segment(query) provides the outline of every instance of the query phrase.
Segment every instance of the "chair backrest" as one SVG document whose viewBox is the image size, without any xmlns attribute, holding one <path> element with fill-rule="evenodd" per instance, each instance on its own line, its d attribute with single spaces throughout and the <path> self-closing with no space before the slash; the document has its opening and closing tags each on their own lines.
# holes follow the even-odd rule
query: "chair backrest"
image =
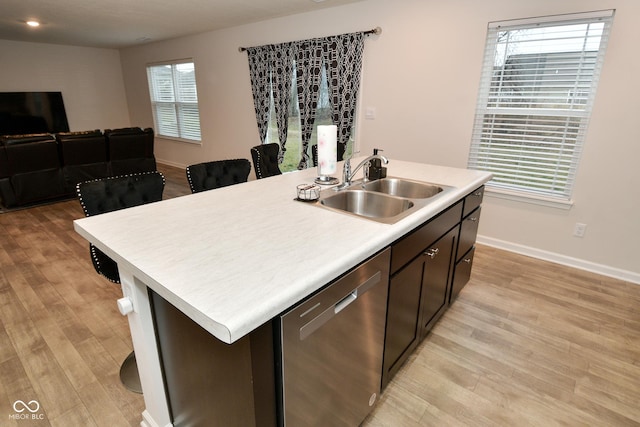
<svg viewBox="0 0 640 427">
<path fill-rule="evenodd" d="M 342 161 L 344 156 L 345 150 L 345 144 L 337 143 L 337 161 Z M 312 149 L 312 158 L 313 166 L 316 167 L 318 166 L 318 146 L 313 144 Z"/>
<path fill-rule="evenodd" d="M 278 166 L 279 144 L 275 143 L 269 143 L 256 146 L 251 148 L 251 155 L 253 160 L 255 173 L 256 173 L 256 178 L 260 179 L 276 175 L 282 174 L 282 173 Z"/>
<path fill-rule="evenodd" d="M 104 178 L 80 183 L 75 187 L 81 205 L 86 216 L 91 216 L 141 205 L 162 200 L 162 196 L 165 184 L 165 178 L 159 171 Z M 91 260 L 97 272 L 113 282 L 120 283 L 119 273 L 115 262 L 94 246 L 90 245 Z"/>
<path fill-rule="evenodd" d="M 207 162 L 191 165 L 186 168 L 187 179 L 192 193 L 204 191 L 240 183 L 247 181 L 251 169 L 251 165 L 248 159 L 230 159 L 228 160 L 222 160 Z"/>
</svg>

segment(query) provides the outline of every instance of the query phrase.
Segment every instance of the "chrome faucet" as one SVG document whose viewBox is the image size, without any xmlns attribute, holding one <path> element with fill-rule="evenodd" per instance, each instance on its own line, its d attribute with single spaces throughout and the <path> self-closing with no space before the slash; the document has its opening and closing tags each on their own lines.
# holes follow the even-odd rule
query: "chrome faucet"
<svg viewBox="0 0 640 427">
<path fill-rule="evenodd" d="M 386 165 L 389 161 L 386 157 L 378 154 L 374 154 L 366 158 L 356 166 L 353 170 L 351 169 L 350 158 L 347 158 L 344 163 L 343 170 L 343 178 L 342 176 L 343 183 L 336 188 L 338 189 L 342 189 L 350 185 L 353 178 L 360 168 L 364 168 L 363 170 L 364 180 L 367 181 L 369 180 L 369 163 L 374 159 L 379 159 Z"/>
</svg>

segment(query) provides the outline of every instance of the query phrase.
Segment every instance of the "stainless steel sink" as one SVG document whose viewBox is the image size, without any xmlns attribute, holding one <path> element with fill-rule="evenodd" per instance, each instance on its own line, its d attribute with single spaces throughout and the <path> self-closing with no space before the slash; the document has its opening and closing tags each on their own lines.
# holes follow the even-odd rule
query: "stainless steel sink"
<svg viewBox="0 0 640 427">
<path fill-rule="evenodd" d="M 379 222 L 390 224 L 394 223 L 437 200 L 455 188 L 437 184 L 396 177 L 389 177 L 378 180 L 366 182 L 356 181 L 344 190 L 337 187 L 321 191 L 319 201 L 314 203 L 315 206 Z"/>
<path fill-rule="evenodd" d="M 394 218 L 412 208 L 415 204 L 409 199 L 390 196 L 377 192 L 361 190 L 351 190 L 347 189 L 336 193 L 321 200 L 320 204 L 326 207 L 385 222 L 388 219 Z"/>
<path fill-rule="evenodd" d="M 361 185 L 364 190 L 382 193 L 400 197 L 419 199 L 424 199 L 432 197 L 443 191 L 443 188 L 439 185 L 397 178 L 385 178 L 377 180 Z"/>
</svg>

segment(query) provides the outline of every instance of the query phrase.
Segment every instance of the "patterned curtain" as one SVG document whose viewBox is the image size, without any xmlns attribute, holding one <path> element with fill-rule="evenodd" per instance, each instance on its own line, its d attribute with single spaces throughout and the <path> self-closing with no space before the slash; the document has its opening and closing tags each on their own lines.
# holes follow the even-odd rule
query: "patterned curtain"
<svg viewBox="0 0 640 427">
<path fill-rule="evenodd" d="M 248 48 L 247 49 L 251 84 L 255 111 L 261 144 L 265 142 L 268 128 L 270 107 L 271 85 L 270 77 L 271 75 L 269 56 L 270 58 L 270 46 L 261 46 Z"/>
<path fill-rule="evenodd" d="M 261 142 L 265 142 L 268 130 L 271 96 L 273 96 L 280 145 L 279 162 L 283 161 L 288 130 L 288 117 L 293 75 L 295 66 L 298 102 L 300 113 L 302 148 L 302 155 L 297 169 L 306 169 L 310 164 L 308 149 L 315 121 L 323 66 L 326 71 L 332 111 L 332 121 L 338 128 L 338 142 L 345 148 L 351 136 L 361 75 L 364 33 L 360 32 L 294 42 L 247 48 L 251 83 L 258 128 Z"/>
<path fill-rule="evenodd" d="M 286 143 L 288 131 L 289 106 L 290 100 L 292 83 L 294 56 L 294 44 L 290 43 L 285 43 L 273 47 L 270 66 L 272 71 L 272 77 L 273 81 L 272 86 L 274 105 L 277 122 L 279 140 L 281 148 L 278 159 L 279 163 L 282 163 L 286 149 Z"/>
<path fill-rule="evenodd" d="M 308 153 L 308 147 L 311 137 L 317 108 L 323 60 L 324 39 L 312 39 L 299 42 L 297 43 L 296 62 L 298 100 L 300 113 L 302 148 L 302 157 L 298 165 L 297 169 L 306 169 L 310 163 Z"/>
<path fill-rule="evenodd" d="M 330 100 L 332 108 L 332 121 L 338 128 L 338 143 L 343 145 L 345 149 L 340 151 L 345 152 L 352 130 L 354 119 L 361 74 L 364 37 L 364 33 L 353 33 L 327 37 L 324 47 L 324 58 L 327 69 L 327 81 L 330 94 Z"/>
</svg>

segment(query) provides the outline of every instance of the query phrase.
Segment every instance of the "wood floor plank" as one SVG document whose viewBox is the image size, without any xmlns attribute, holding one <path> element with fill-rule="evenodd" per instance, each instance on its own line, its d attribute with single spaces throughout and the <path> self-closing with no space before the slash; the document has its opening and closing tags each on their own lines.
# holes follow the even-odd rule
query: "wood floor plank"
<svg viewBox="0 0 640 427">
<path fill-rule="evenodd" d="M 583 397 L 587 397 L 595 402 L 597 402 L 606 407 L 617 412 L 634 421 L 640 423 L 640 412 L 639 403 L 637 399 L 638 387 L 629 388 L 623 387 L 619 382 L 614 381 L 614 377 L 607 378 L 591 373 L 578 380 L 576 387 L 576 394 Z"/>
<path fill-rule="evenodd" d="M 523 351 L 513 346 L 508 340 L 501 337 L 496 333 L 492 333 L 485 331 L 477 330 L 469 340 L 461 341 L 452 333 L 448 330 L 447 325 L 455 321 L 448 318 L 449 322 L 439 329 L 438 333 L 452 340 L 457 340 L 459 344 L 468 346 L 488 358 L 500 360 L 510 366 L 516 371 L 530 372 L 542 380 L 549 381 L 555 381 L 567 389 L 572 389 L 575 385 L 575 380 L 567 376 L 557 372 L 542 364 L 537 364 L 532 361 L 530 356 L 534 350 L 530 349 Z M 482 325 L 483 328 L 490 329 L 489 325 Z"/>
<path fill-rule="evenodd" d="M 115 426 L 126 426 L 128 422 L 124 415 L 110 398 L 101 383 L 94 381 L 79 389 L 81 398 L 96 426 L 110 427 Z"/>
<path fill-rule="evenodd" d="M 65 412 L 80 403 L 79 398 L 76 391 L 68 380 L 65 374 L 53 356 L 52 352 L 48 347 L 45 346 L 34 349 L 28 353 L 18 352 L 20 359 L 27 377 L 31 383 L 36 395 L 34 399 L 38 401 L 43 411 L 46 412 L 48 418 L 54 418 Z"/>
<path fill-rule="evenodd" d="M 29 402 L 33 400 L 39 400 L 38 396 L 31 383 L 17 354 L 15 357 L 0 363 L 0 416 L 2 416 L 2 425 L 12 426 L 23 425 L 25 421 L 10 417 L 16 413 L 13 409 L 13 404 L 19 400 L 25 402 Z M 48 418 L 44 417 L 44 420 L 38 420 L 38 426 L 49 426 Z M 47 414 L 43 407 L 37 414 Z"/>
<path fill-rule="evenodd" d="M 420 425 L 420 419 L 425 412 L 423 408 L 428 404 L 417 398 L 412 393 L 404 392 L 399 387 L 396 395 L 390 396 L 385 400 L 378 402 L 377 407 L 384 405 L 386 410 L 372 413 L 367 420 L 368 427 L 393 427 L 400 425 L 407 427 L 416 427 Z M 417 416 L 413 413 L 417 407 L 420 413 Z"/>
<path fill-rule="evenodd" d="M 95 427 L 96 425 L 91 414 L 84 405 L 80 404 L 75 407 L 71 408 L 67 411 L 50 419 L 52 427 L 68 427 L 72 426 Z"/>
<path fill-rule="evenodd" d="M 544 426 L 549 425 L 591 425 L 595 422 L 592 417 L 579 411 L 560 400 L 547 398 L 544 393 L 538 393 L 531 387 L 531 383 L 523 382 L 517 376 L 509 379 L 486 377 L 481 378 L 476 391 L 491 400 L 497 405 L 508 410 L 512 413 L 517 415 L 512 421 L 512 425 L 519 425 L 523 424 Z"/>
<path fill-rule="evenodd" d="M 51 322 L 45 319 L 34 323 L 34 325 L 38 330 L 54 355 L 55 359 L 63 370 L 67 378 L 75 389 L 79 389 L 96 380 L 96 378 L 85 362 L 78 349 L 68 338 L 55 322 Z"/>
<path fill-rule="evenodd" d="M 460 423 L 477 426 L 496 426 L 503 425 L 507 418 L 503 412 L 485 397 L 456 384 L 429 367 L 417 366 L 411 363 L 394 384 L 403 388 L 446 413 Z"/>
<path fill-rule="evenodd" d="M 589 366 L 589 361 L 570 352 L 571 342 L 548 334 L 536 327 L 536 324 L 523 324 L 519 322 L 514 322 L 511 318 L 507 319 L 494 318 L 490 313 L 483 312 L 473 305 L 468 305 L 459 300 L 457 307 L 448 314 L 455 319 L 458 314 L 467 319 L 472 319 L 477 328 L 492 333 L 502 333 L 513 346 L 511 350 L 535 364 L 547 367 L 561 375 L 568 375 L 575 378 L 584 374 Z"/>
</svg>

